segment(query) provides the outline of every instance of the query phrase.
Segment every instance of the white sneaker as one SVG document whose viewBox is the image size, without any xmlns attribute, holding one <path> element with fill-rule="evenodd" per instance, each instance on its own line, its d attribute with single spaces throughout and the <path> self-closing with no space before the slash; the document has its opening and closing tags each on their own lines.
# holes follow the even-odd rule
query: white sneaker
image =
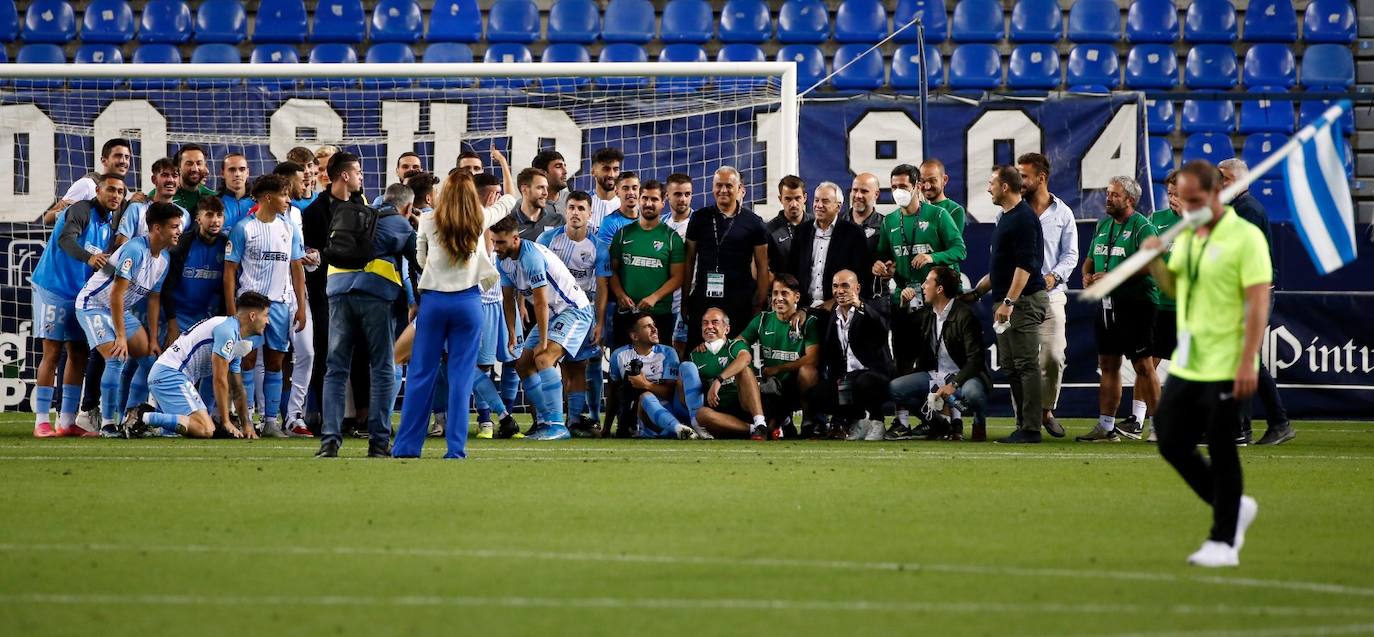
<svg viewBox="0 0 1374 637">
<path fill-rule="evenodd" d="M 848 433 L 846 437 L 846 441 L 857 441 L 864 440 L 868 434 L 869 426 L 867 419 L 859 419 L 852 423 L 849 427 Z"/>
<path fill-rule="evenodd" d="M 1234 538 L 1234 548 L 1237 554 L 1239 553 L 1245 543 L 1246 531 L 1256 517 L 1258 512 L 1258 505 L 1256 500 L 1252 497 L 1243 495 L 1240 499 L 1240 503 L 1238 517 L 1237 526 Z"/>
<path fill-rule="evenodd" d="M 864 441 L 880 441 L 884 440 L 886 432 L 884 423 L 885 422 L 881 419 L 867 421 L 869 425 Z"/>
<path fill-rule="evenodd" d="M 681 424 L 676 424 L 674 429 L 676 436 L 680 440 L 685 440 L 698 439 L 697 433 L 689 426 Z"/>
<path fill-rule="evenodd" d="M 89 410 L 87 411 L 79 411 L 75 420 L 75 425 L 87 431 L 94 432 L 99 431 L 100 427 L 99 410 Z"/>
<path fill-rule="evenodd" d="M 266 419 L 263 423 L 261 434 L 262 438 L 287 438 L 287 434 L 283 429 L 280 422 L 275 419 Z"/>
<path fill-rule="evenodd" d="M 1209 568 L 1228 567 L 1234 567 L 1239 565 L 1238 553 L 1236 549 L 1226 543 L 1208 540 L 1203 543 L 1200 549 L 1188 557 L 1187 562 L 1191 565 Z"/>
<path fill-rule="evenodd" d="M 713 440 L 714 438 L 705 428 L 693 421 L 689 426 L 695 434 L 696 439 L 707 440 Z"/>
<path fill-rule="evenodd" d="M 1157 443 L 1158 441 L 1157 435 L 1156 431 L 1152 425 L 1149 430 L 1148 435 L 1146 441 L 1152 443 Z"/>
</svg>

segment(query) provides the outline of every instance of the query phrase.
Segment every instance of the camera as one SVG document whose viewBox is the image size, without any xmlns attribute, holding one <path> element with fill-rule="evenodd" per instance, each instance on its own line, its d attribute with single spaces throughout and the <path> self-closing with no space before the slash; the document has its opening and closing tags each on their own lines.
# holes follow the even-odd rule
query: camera
<svg viewBox="0 0 1374 637">
<path fill-rule="evenodd" d="M 643 361 L 637 358 L 631 360 L 628 364 L 626 374 L 628 376 L 634 376 L 641 375 L 643 370 Z"/>
</svg>

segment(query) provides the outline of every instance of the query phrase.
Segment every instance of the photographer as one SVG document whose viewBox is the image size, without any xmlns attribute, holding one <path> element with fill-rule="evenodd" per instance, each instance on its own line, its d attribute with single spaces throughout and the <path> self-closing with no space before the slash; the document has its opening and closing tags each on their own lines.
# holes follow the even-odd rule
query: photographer
<svg viewBox="0 0 1374 637">
<path fill-rule="evenodd" d="M 677 384 L 679 360 L 673 348 L 660 344 L 657 326 L 652 315 L 642 312 L 636 315 L 629 331 L 630 344 L 620 347 L 611 354 L 610 379 L 618 386 L 621 403 L 618 437 L 677 438 L 685 439 L 696 437 L 692 430 L 662 407 L 672 399 Z"/>
</svg>

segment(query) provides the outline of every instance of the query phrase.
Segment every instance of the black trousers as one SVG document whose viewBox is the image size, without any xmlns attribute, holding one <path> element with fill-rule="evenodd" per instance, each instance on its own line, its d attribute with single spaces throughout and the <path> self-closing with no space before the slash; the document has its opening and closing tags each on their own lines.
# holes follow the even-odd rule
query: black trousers
<svg viewBox="0 0 1374 637">
<path fill-rule="evenodd" d="M 1174 376 L 1165 385 L 1156 416 L 1159 451 L 1203 501 L 1213 507 L 1213 522 L 1209 539 L 1230 544 L 1234 540 L 1243 485 L 1242 470 L 1234 436 L 1240 422 L 1241 406 L 1233 395 L 1233 381 L 1207 382 L 1190 381 Z M 1203 456 L 1196 446 L 1205 434 L 1210 458 Z"/>
<path fill-rule="evenodd" d="M 883 417 L 883 404 L 889 400 L 889 386 L 890 378 L 885 374 L 870 370 L 862 370 L 847 373 L 844 378 L 851 384 L 852 398 L 847 405 L 839 405 L 838 379 L 827 379 L 816 384 L 808 393 L 809 408 L 815 413 L 826 414 L 842 418 L 857 419 L 867 417 L 871 419 L 879 419 Z"/>
</svg>

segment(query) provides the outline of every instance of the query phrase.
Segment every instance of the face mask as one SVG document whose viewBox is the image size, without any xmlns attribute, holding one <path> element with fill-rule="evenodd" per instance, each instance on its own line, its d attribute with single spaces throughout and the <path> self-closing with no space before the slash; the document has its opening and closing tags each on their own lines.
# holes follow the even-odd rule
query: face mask
<svg viewBox="0 0 1374 637">
<path fill-rule="evenodd" d="M 253 342 L 247 339 L 242 339 L 234 342 L 233 355 L 234 358 L 240 358 L 250 353 L 253 349 Z"/>
<path fill-rule="evenodd" d="M 900 208 L 906 208 L 912 202 L 913 196 L 912 191 L 899 188 L 892 188 L 891 193 L 895 204 Z"/>
<path fill-rule="evenodd" d="M 708 350 L 713 354 L 717 354 L 723 348 L 726 343 L 725 339 L 717 339 L 719 340 L 709 341 L 705 343 Z"/>
</svg>

